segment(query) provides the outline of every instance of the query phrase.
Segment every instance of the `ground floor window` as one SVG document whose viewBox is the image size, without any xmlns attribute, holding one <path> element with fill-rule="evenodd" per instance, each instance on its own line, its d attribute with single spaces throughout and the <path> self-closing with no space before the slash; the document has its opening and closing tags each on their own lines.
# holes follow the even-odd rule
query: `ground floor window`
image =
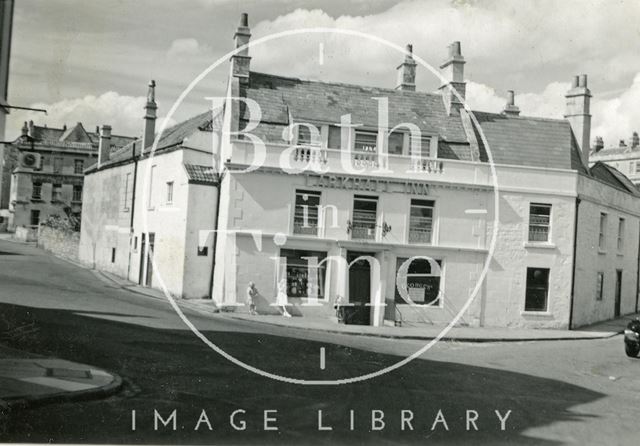
<svg viewBox="0 0 640 446">
<path fill-rule="evenodd" d="M 526 296 L 525 297 L 525 311 L 546 311 L 548 304 L 549 272 L 549 268 L 527 268 Z"/>
<path fill-rule="evenodd" d="M 30 224 L 33 226 L 38 226 L 40 221 L 40 210 L 31 210 L 30 213 Z"/>
<path fill-rule="evenodd" d="M 280 258 L 286 258 L 286 273 L 287 297 L 304 298 L 309 297 L 312 287 L 316 287 L 318 299 L 325 299 L 326 262 L 315 268 L 309 267 L 309 262 L 308 258 L 313 257 L 317 258 L 317 265 L 326 258 L 327 252 L 285 249 L 281 249 Z"/>
<path fill-rule="evenodd" d="M 431 263 L 425 259 L 414 259 L 410 264 L 407 273 L 407 291 L 410 298 L 414 303 L 422 305 L 440 306 L 442 297 L 441 292 L 441 276 L 431 276 L 437 272 L 432 272 Z M 397 258 L 396 265 L 396 274 L 395 303 L 407 303 L 400 294 L 398 286 L 398 270 L 409 258 Z M 442 270 L 442 260 L 434 258 L 440 267 Z"/>
</svg>

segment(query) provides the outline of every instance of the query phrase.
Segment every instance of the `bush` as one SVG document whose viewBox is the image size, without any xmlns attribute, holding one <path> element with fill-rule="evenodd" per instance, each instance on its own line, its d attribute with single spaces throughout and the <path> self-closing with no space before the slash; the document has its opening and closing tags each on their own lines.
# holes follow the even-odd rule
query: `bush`
<svg viewBox="0 0 640 446">
<path fill-rule="evenodd" d="M 69 233 L 75 232 L 79 232 L 80 228 L 80 220 L 72 216 L 71 218 L 67 217 L 62 217 L 58 215 L 51 215 L 45 220 L 40 224 L 43 226 L 62 231 Z"/>
</svg>

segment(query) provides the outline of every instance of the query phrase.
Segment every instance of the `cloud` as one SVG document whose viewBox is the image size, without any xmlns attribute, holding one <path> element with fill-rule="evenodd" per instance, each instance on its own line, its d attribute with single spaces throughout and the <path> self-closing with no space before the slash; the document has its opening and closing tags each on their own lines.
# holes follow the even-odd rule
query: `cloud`
<svg viewBox="0 0 640 446">
<path fill-rule="evenodd" d="M 8 115 L 6 131 L 8 141 L 20 135 L 20 130 L 24 121 L 33 120 L 36 125 L 47 125 L 51 127 L 61 127 L 65 124 L 72 125 L 80 121 L 88 131 L 94 131 L 96 126 L 107 124 L 112 126 L 114 134 L 126 136 L 138 136 L 142 133 L 143 121 L 143 110 L 146 98 L 141 96 L 136 97 L 120 95 L 116 92 L 110 91 L 97 96 L 88 95 L 82 98 L 69 99 L 50 104 L 42 103 L 30 104 L 34 108 L 43 108 L 47 110 L 47 114 L 16 110 Z M 163 117 L 157 121 L 157 128 L 161 125 Z"/>
<path fill-rule="evenodd" d="M 199 42 L 194 38 L 182 38 L 174 40 L 171 44 L 167 52 L 167 57 L 171 59 L 175 58 L 190 57 L 197 56 L 205 52 L 207 49 L 199 44 Z"/>
</svg>

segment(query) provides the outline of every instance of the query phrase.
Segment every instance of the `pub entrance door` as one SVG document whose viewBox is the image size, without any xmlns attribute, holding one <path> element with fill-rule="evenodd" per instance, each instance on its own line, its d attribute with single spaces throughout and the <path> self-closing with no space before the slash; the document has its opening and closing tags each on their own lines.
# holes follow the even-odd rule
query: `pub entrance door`
<svg viewBox="0 0 640 446">
<path fill-rule="evenodd" d="M 345 323 L 349 324 L 366 325 L 370 325 L 370 313 L 372 307 L 365 305 L 370 303 L 371 285 L 371 267 L 368 260 L 362 259 L 352 264 L 349 270 L 349 304 L 354 305 L 346 308 Z M 347 261 L 349 264 L 359 257 L 364 256 L 375 256 L 375 253 L 349 251 L 347 255 Z"/>
</svg>

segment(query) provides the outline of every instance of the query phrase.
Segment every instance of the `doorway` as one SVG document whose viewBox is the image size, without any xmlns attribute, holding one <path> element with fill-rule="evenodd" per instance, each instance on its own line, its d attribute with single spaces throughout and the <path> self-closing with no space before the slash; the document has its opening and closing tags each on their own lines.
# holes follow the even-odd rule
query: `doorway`
<svg viewBox="0 0 640 446">
<path fill-rule="evenodd" d="M 354 305 L 348 310 L 351 314 L 346 323 L 362 325 L 370 325 L 370 315 L 371 307 L 366 305 L 370 303 L 371 285 L 371 267 L 368 260 L 361 259 L 351 265 L 349 269 L 349 304 Z M 359 257 L 364 256 L 374 256 L 374 253 L 349 251 L 347 255 L 347 260 L 349 264 Z"/>
<path fill-rule="evenodd" d="M 615 296 L 614 317 L 619 317 L 621 313 L 621 290 L 622 274 L 623 270 L 616 270 L 616 275 Z"/>
<path fill-rule="evenodd" d="M 145 233 L 142 233 L 141 236 L 140 251 L 139 274 L 139 278 L 138 283 L 139 285 L 143 285 L 145 257 L 146 253 L 146 237 Z"/>
<path fill-rule="evenodd" d="M 153 271 L 153 261 L 152 261 L 154 253 L 155 237 L 155 233 L 148 233 L 148 240 L 147 259 L 146 261 L 147 265 L 145 281 L 145 286 L 149 287 L 152 285 Z"/>
</svg>

